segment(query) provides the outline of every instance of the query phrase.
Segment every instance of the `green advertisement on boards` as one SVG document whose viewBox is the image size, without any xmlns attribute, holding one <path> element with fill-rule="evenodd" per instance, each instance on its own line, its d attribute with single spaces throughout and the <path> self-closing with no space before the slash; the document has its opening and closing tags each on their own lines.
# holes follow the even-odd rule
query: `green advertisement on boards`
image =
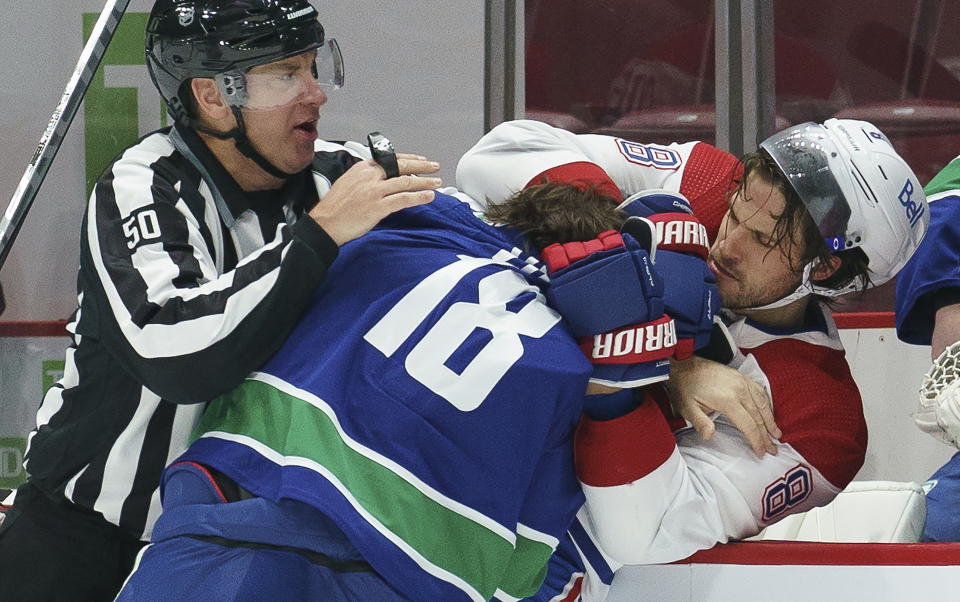
<svg viewBox="0 0 960 602">
<path fill-rule="evenodd" d="M 84 112 L 85 124 L 85 178 L 87 194 L 91 192 L 96 179 L 117 155 L 140 137 L 141 110 L 155 108 L 161 114 L 150 118 L 160 127 L 165 126 L 168 120 L 157 94 L 147 75 L 144 52 L 144 37 L 148 13 L 127 12 L 123 17 L 85 96 Z M 85 40 L 89 37 L 99 17 L 99 13 L 83 13 L 83 32 Z M 110 69 L 111 81 L 105 75 Z"/>
<path fill-rule="evenodd" d="M 25 480 L 25 473 L 22 466 L 23 458 L 26 448 L 26 438 L 0 438 L 0 489 L 13 489 L 21 485 Z"/>
<path fill-rule="evenodd" d="M 59 380 L 62 378 L 65 367 L 65 360 L 44 360 L 42 363 L 42 368 L 41 391 L 44 393 Z"/>
</svg>

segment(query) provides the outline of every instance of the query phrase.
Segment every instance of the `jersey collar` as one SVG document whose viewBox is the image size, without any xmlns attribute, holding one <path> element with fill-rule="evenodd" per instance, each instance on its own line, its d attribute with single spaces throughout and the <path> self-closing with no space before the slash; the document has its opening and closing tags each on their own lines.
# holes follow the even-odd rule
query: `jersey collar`
<svg viewBox="0 0 960 602">
<path fill-rule="evenodd" d="M 193 129 L 178 123 L 171 134 L 175 146 L 197 168 L 213 190 L 221 216 L 229 228 L 247 210 L 256 212 L 270 195 L 281 198 L 280 206 L 289 204 L 298 214 L 313 205 L 317 198 L 317 192 L 313 186 L 309 168 L 287 180 L 281 189 L 276 191 L 259 191 L 252 193 L 245 192 Z"/>
</svg>

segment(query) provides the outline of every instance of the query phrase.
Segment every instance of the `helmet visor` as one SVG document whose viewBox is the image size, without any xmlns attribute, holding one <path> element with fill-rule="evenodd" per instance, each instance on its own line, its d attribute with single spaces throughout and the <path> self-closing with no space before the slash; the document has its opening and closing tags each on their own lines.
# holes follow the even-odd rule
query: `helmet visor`
<svg viewBox="0 0 960 602">
<path fill-rule="evenodd" d="M 318 87 L 328 90 L 342 87 L 344 80 L 343 62 L 339 47 L 335 39 L 331 39 L 317 48 L 313 61 L 307 62 L 297 56 L 254 67 L 247 71 L 233 70 L 216 75 L 214 79 L 229 105 L 250 110 L 268 111 L 280 109 L 299 101 L 310 94 L 315 94 Z"/>
<path fill-rule="evenodd" d="M 822 126 L 812 123 L 806 123 L 788 128 L 768 138 L 760 145 L 770 156 L 779 167 L 803 203 L 830 249 L 837 251 L 856 246 L 847 239 L 849 223 L 852 213 L 851 208 L 837 178 L 846 176 L 835 172 L 839 166 L 842 170 L 842 161 L 836 145 Z"/>
</svg>

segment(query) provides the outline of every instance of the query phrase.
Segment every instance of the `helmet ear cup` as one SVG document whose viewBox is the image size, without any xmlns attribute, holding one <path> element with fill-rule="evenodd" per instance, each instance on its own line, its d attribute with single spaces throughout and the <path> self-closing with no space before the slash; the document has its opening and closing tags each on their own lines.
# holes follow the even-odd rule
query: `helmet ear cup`
<svg viewBox="0 0 960 602">
<path fill-rule="evenodd" d="M 157 0 L 148 19 L 145 42 L 146 62 L 152 80 L 175 120 L 190 124 L 189 108 L 191 104 L 189 87 L 182 84 L 193 78 L 210 78 L 231 70 L 245 71 L 255 66 L 272 62 L 318 48 L 324 44 L 324 30 L 317 18 L 317 10 L 306 0 Z"/>
</svg>

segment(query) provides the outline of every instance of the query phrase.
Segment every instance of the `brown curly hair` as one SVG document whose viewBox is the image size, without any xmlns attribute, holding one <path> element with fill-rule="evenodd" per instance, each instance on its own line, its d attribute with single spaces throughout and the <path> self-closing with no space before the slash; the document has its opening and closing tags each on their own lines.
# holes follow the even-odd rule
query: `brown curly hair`
<svg viewBox="0 0 960 602">
<path fill-rule="evenodd" d="M 528 187 L 516 193 L 505 202 L 489 206 L 484 215 L 488 221 L 510 226 L 519 230 L 530 243 L 541 249 L 553 243 L 562 243 L 592 239 L 605 230 L 619 229 L 627 215 L 617 208 L 618 200 L 601 192 L 598 188 L 585 183 L 567 183 L 547 182 Z"/>
</svg>

